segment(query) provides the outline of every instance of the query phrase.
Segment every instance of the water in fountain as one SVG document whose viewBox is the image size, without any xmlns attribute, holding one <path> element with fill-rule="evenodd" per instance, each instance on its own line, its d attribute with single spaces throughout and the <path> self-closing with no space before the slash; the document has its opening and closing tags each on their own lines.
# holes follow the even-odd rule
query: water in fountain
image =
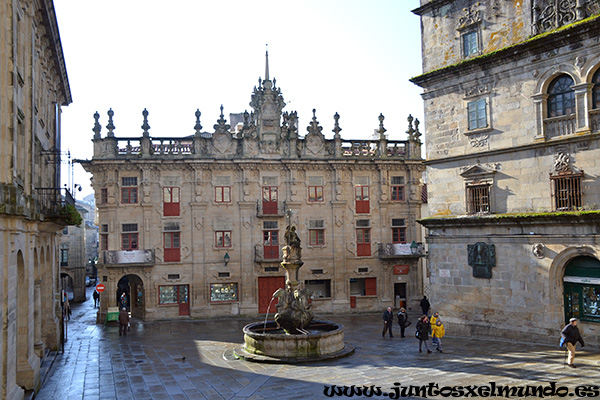
<svg viewBox="0 0 600 400">
<path fill-rule="evenodd" d="M 267 322 L 268 316 L 272 303 L 275 298 L 274 296 L 273 296 L 268 306 L 267 311 L 265 318 L 263 329 L 263 333 L 265 333 Z"/>
</svg>

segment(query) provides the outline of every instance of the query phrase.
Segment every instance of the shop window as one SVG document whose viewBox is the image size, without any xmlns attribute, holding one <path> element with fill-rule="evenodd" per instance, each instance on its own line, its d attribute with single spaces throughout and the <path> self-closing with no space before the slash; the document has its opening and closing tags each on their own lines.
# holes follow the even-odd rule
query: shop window
<svg viewBox="0 0 600 400">
<path fill-rule="evenodd" d="M 180 187 L 163 187 L 163 200 L 164 198 L 163 210 L 164 216 L 180 216 Z"/>
<path fill-rule="evenodd" d="M 325 244 L 324 237 L 324 220 L 309 220 L 309 244 L 315 246 L 321 246 Z"/>
<path fill-rule="evenodd" d="M 404 177 L 400 176 L 394 176 L 392 177 L 391 178 L 391 200 L 394 201 L 404 201 L 405 199 L 404 188 Z"/>
<path fill-rule="evenodd" d="M 159 305 L 181 304 L 185 304 L 189 302 L 188 295 L 189 289 L 189 285 L 167 285 L 163 286 L 159 286 Z"/>
<path fill-rule="evenodd" d="M 350 296 L 373 296 L 377 295 L 376 284 L 376 278 L 350 278 Z"/>
<path fill-rule="evenodd" d="M 313 293 L 313 298 L 331 298 L 331 279 L 323 279 L 321 280 L 305 280 L 304 287 L 309 290 Z"/>
<path fill-rule="evenodd" d="M 229 302 L 238 300 L 238 283 L 216 283 L 210 285 L 210 290 L 211 302 Z"/>
<path fill-rule="evenodd" d="M 137 177 L 122 177 L 121 198 L 121 204 L 136 204 L 138 201 L 138 196 Z"/>
<path fill-rule="evenodd" d="M 571 318 L 578 318 L 582 320 L 594 322 L 600 322 L 600 261 L 593 257 L 589 256 L 578 256 L 569 261 L 565 268 L 564 281 L 564 290 L 565 320 L 567 321 Z"/>
</svg>

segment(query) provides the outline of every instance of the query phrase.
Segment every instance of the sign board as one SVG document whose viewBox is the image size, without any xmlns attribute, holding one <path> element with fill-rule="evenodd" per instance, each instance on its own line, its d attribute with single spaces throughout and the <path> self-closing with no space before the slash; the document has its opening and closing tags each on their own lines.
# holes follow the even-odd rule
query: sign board
<svg viewBox="0 0 600 400">
<path fill-rule="evenodd" d="M 409 273 L 409 265 L 395 265 L 394 267 L 393 274 L 396 275 L 404 275 Z"/>
<path fill-rule="evenodd" d="M 100 293 L 104 291 L 106 286 L 101 283 L 96 286 L 96 291 Z"/>
</svg>

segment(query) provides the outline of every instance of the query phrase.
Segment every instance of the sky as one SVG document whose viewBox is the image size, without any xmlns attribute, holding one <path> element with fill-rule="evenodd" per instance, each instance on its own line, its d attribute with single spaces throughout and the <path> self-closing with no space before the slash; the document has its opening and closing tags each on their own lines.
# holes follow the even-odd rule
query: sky
<svg viewBox="0 0 600 400">
<path fill-rule="evenodd" d="M 419 6 L 419 0 L 178 0 L 169 2 L 154 0 L 54 0 L 60 34 L 73 102 L 62 110 L 62 152 L 69 152 L 72 160 L 93 158 L 93 114 L 99 111 L 102 137 L 106 137 L 108 120 L 107 111 L 112 107 L 115 137 L 138 137 L 142 135 L 143 110 L 147 108 L 151 137 L 182 137 L 194 134 L 195 110 L 200 109 L 203 131 L 212 132 L 223 104 L 225 118 L 229 120 L 229 114 L 252 110 L 249 104 L 254 87 L 265 74 L 265 52 L 268 47 L 270 79 L 275 79 L 286 103 L 284 111 L 298 111 L 299 134 L 303 136 L 312 117 L 313 107 L 326 139 L 333 138 L 334 113 L 339 113 L 342 139 L 370 138 L 379 125 L 378 114 L 384 114 L 384 124 L 389 140 L 405 140 L 409 114 L 423 122 L 423 105 L 420 88 L 410 82 L 410 78 L 421 74 L 420 19 L 410 11 Z M 62 169 L 63 181 L 70 189 L 77 183 L 83 189 L 75 193 L 78 200 L 93 192 L 88 175 L 77 162 L 70 169 L 66 162 Z"/>
</svg>

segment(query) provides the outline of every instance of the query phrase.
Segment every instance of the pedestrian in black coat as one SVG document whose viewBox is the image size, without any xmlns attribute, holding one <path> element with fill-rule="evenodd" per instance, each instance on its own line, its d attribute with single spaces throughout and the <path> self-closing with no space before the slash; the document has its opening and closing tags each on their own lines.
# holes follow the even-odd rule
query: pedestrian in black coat
<svg viewBox="0 0 600 400">
<path fill-rule="evenodd" d="M 576 368 L 574 364 L 575 352 L 576 343 L 579 342 L 583 348 L 585 346 L 584 342 L 577 326 L 578 322 L 578 318 L 571 318 L 570 323 L 565 326 L 561 332 L 562 341 L 568 350 L 568 355 L 567 364 L 569 367 Z"/>
<path fill-rule="evenodd" d="M 423 298 L 420 303 L 420 307 L 422 308 L 423 315 L 428 315 L 428 312 L 430 308 L 430 303 L 425 295 Z"/>
<path fill-rule="evenodd" d="M 383 316 L 383 320 L 384 324 L 383 329 L 382 336 L 385 337 L 386 331 L 389 331 L 389 338 L 393 338 L 392 328 L 393 322 L 393 315 L 391 307 L 389 307 L 384 311 Z"/>
<path fill-rule="evenodd" d="M 408 316 L 406 312 L 405 308 L 401 308 L 397 315 L 398 319 L 398 323 L 400 327 L 401 333 L 401 337 L 404 338 L 405 336 L 405 328 L 411 324 L 410 320 L 409 322 L 408 320 Z"/>
</svg>

